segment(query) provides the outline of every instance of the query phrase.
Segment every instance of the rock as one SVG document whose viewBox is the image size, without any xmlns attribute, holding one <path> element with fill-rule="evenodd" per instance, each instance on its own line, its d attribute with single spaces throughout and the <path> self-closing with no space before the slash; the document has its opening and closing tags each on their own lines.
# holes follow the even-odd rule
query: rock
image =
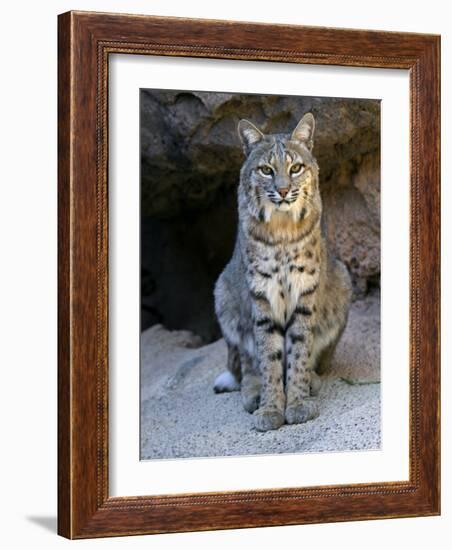
<svg viewBox="0 0 452 550">
<path fill-rule="evenodd" d="M 338 377 L 352 384 L 380 382 L 380 297 L 378 291 L 374 291 L 365 298 L 355 301 L 351 308 L 346 328 L 337 346 L 333 359 L 329 376 Z"/>
<path fill-rule="evenodd" d="M 152 394 L 164 379 L 167 386 L 168 381 L 173 378 L 178 369 L 176 366 L 184 365 L 184 362 L 192 360 L 200 355 L 198 349 L 202 344 L 200 337 L 188 331 L 169 331 L 160 325 L 156 325 L 141 334 L 141 375 L 140 379 L 141 387 L 141 398 L 147 399 L 148 394 Z"/>
<path fill-rule="evenodd" d="M 352 307 L 349 323 L 333 360 L 332 369 L 323 382 L 320 392 L 320 417 L 305 424 L 285 426 L 273 432 L 261 433 L 254 430 L 252 416 L 243 409 L 239 392 L 215 394 L 213 390 L 214 379 L 226 368 L 226 346 L 223 338 L 208 345 L 201 345 L 200 339 L 186 331 L 169 331 L 157 324 L 142 333 L 141 390 L 141 459 L 247 455 L 271 453 L 289 453 L 378 449 L 380 445 L 380 384 L 365 384 L 364 374 L 373 380 L 379 378 L 379 350 L 367 345 L 366 352 L 359 353 L 367 341 L 378 342 L 378 335 L 373 341 L 375 324 L 378 326 L 379 305 L 378 294 L 369 299 L 357 301 Z"/>
<path fill-rule="evenodd" d="M 379 159 L 376 155 L 368 154 L 361 158 L 359 171 L 352 173 L 340 174 L 335 182 L 324 186 L 323 191 L 324 215 L 325 230 L 331 251 L 346 264 L 351 274 L 354 285 L 355 297 L 363 296 L 372 286 L 379 286 L 380 266 L 380 192 Z M 347 183 L 341 180 L 345 176 Z"/>
</svg>

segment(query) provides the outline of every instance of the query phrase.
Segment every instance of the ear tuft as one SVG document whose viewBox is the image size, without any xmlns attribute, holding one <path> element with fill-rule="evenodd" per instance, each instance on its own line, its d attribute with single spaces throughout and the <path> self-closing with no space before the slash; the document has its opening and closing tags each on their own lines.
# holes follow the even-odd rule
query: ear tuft
<svg viewBox="0 0 452 550">
<path fill-rule="evenodd" d="M 250 122 L 247 120 L 243 119 L 239 121 L 238 127 L 238 131 L 245 153 L 248 154 L 254 145 L 260 141 L 264 136 L 264 134 Z"/>
<path fill-rule="evenodd" d="M 296 127 L 292 134 L 291 138 L 294 140 L 299 141 L 305 144 L 307 148 L 311 151 L 313 147 L 313 141 L 315 126 L 315 121 L 314 116 L 310 113 L 306 113 L 302 118 Z"/>
</svg>

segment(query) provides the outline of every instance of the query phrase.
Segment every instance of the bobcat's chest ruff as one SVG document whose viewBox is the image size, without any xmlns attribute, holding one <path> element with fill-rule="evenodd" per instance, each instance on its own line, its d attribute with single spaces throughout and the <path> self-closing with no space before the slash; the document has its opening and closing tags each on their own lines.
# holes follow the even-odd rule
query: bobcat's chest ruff
<svg viewBox="0 0 452 550">
<path fill-rule="evenodd" d="M 286 325 L 305 293 L 312 290 L 315 286 L 318 280 L 319 267 L 314 267 L 315 258 L 313 253 L 302 249 L 295 245 L 286 244 L 271 248 L 272 255 L 269 260 L 259 262 L 257 273 L 259 277 L 256 291 L 264 294 L 269 303 L 273 319 L 282 326 Z M 311 257 L 306 259 L 306 253 Z"/>
</svg>

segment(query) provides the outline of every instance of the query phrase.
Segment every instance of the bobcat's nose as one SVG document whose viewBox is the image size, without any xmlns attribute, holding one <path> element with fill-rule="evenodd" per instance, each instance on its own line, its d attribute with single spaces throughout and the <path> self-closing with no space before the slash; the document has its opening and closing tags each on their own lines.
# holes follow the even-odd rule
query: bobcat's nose
<svg viewBox="0 0 452 550">
<path fill-rule="evenodd" d="M 278 192 L 282 198 L 285 198 L 289 191 L 289 188 L 280 188 L 279 190 L 278 188 Z"/>
</svg>

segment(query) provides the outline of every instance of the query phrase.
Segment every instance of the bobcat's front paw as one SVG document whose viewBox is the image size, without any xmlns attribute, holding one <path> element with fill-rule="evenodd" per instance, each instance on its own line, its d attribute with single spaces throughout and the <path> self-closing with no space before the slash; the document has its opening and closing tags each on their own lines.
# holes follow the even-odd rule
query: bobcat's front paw
<svg viewBox="0 0 452 550">
<path fill-rule="evenodd" d="M 322 384 L 322 380 L 320 376 L 314 372 L 311 373 L 310 390 L 310 395 L 312 396 L 316 396 L 319 394 Z"/>
<path fill-rule="evenodd" d="M 272 430 L 276 430 L 284 424 L 284 415 L 277 410 L 273 409 L 259 409 L 254 412 L 254 425 L 257 430 L 262 432 Z"/>
<path fill-rule="evenodd" d="M 318 400 L 310 398 L 312 399 L 305 399 L 301 402 L 290 406 L 286 409 L 285 417 L 287 424 L 297 424 L 306 422 L 315 418 L 319 416 L 319 411 L 317 401 Z"/>
<path fill-rule="evenodd" d="M 261 390 L 260 382 L 258 378 L 254 376 L 245 376 L 242 381 L 242 385 L 241 390 L 243 406 L 247 412 L 252 413 L 258 409 L 260 402 L 260 388 Z"/>
<path fill-rule="evenodd" d="M 260 394 L 257 392 L 253 393 L 242 393 L 242 400 L 244 408 L 247 412 L 252 413 L 258 409 L 260 401 Z"/>
</svg>

